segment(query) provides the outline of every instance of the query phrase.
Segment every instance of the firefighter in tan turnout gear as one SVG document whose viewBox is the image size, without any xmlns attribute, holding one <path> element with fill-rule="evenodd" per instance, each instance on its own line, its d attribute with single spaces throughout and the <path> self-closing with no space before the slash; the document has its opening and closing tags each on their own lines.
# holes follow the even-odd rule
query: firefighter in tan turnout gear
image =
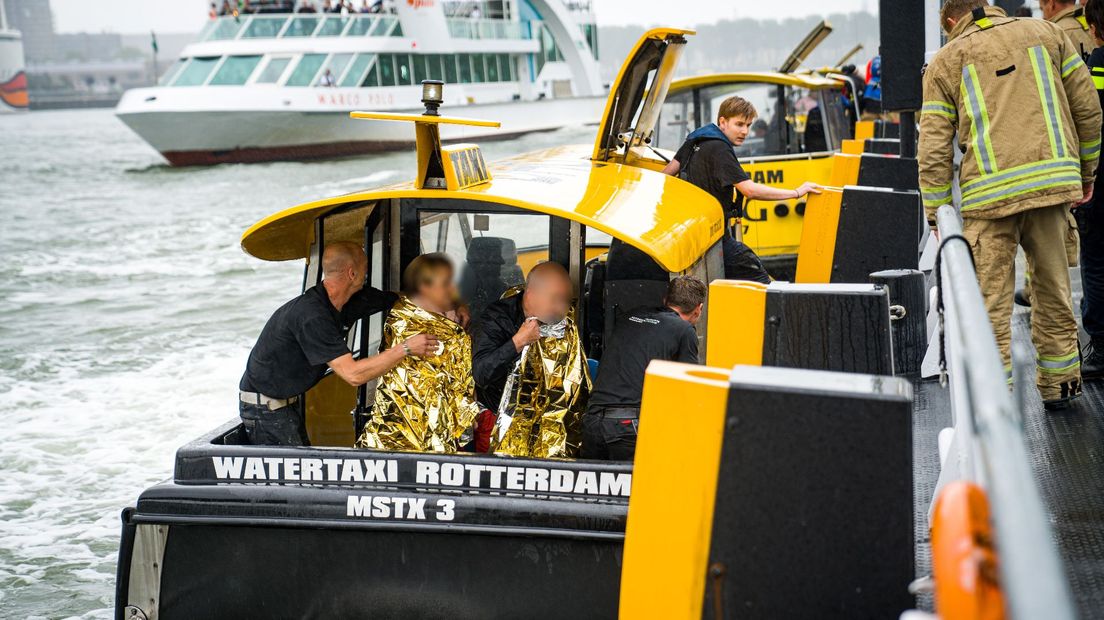
<svg viewBox="0 0 1104 620">
<path fill-rule="evenodd" d="M 1034 305 L 1031 334 L 1037 351 L 1037 383 L 1047 409 L 1065 408 L 1081 391 L 1079 350 L 1064 240 L 1070 230 L 1069 208 L 1090 199 L 1100 148 L 1101 111 L 1089 73 L 1079 51 L 1057 25 L 1041 20 L 1009 17 L 983 0 L 946 0 L 939 19 L 950 40 L 932 59 L 924 74 L 924 101 L 921 113 L 919 149 L 920 185 L 929 221 L 934 221 L 934 209 L 951 201 L 955 136 L 963 153 L 959 173 L 964 234 L 974 254 L 980 284 L 1009 377 L 1016 246 L 1022 246 L 1033 269 Z"/>
<path fill-rule="evenodd" d="M 1039 4 L 1044 18 L 1060 27 L 1070 39 L 1076 51 L 1081 55 L 1083 60 L 1087 61 L 1088 57 L 1097 46 L 1093 37 L 1090 32 L 1088 23 L 1084 15 L 1084 8 L 1073 0 L 1041 0 Z"/>
</svg>

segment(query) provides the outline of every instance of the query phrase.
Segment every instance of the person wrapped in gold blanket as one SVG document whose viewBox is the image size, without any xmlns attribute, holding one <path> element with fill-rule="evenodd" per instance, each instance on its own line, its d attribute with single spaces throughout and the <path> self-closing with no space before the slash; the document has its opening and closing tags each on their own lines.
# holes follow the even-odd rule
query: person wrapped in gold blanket
<svg viewBox="0 0 1104 620">
<path fill-rule="evenodd" d="M 474 373 L 481 402 L 495 411 L 497 418 L 490 440 L 490 451 L 502 455 L 548 458 L 572 458 L 578 455 L 581 434 L 580 415 L 585 409 L 591 386 L 578 328 L 573 318 L 571 281 L 566 270 L 556 262 L 537 264 L 529 273 L 524 290 L 514 289 L 486 308 L 476 322 L 473 332 L 475 343 Z"/>
<path fill-rule="evenodd" d="M 449 453 L 457 452 L 468 439 L 461 439 L 468 433 L 481 409 L 475 400 L 475 387 L 472 375 L 472 344 L 454 310 L 456 295 L 452 264 L 444 254 L 425 254 L 412 261 L 403 274 L 403 295 L 391 310 L 383 329 L 383 347 L 389 347 L 417 333 L 431 333 L 441 342 L 437 354 L 424 357 L 407 357 L 397 366 L 381 377 L 376 389 L 372 415 L 357 442 L 357 447 L 391 450 Z"/>
</svg>

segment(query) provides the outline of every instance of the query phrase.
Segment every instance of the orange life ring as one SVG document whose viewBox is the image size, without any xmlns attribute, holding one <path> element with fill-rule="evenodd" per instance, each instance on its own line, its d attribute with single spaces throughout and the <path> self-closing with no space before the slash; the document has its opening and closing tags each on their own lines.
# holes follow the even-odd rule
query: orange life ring
<svg viewBox="0 0 1104 620">
<path fill-rule="evenodd" d="M 984 490 L 970 482 L 956 481 L 944 487 L 936 499 L 931 540 L 936 609 L 941 620 L 1003 620 L 1006 616 L 1003 596 L 1000 587 L 988 502 Z"/>
</svg>

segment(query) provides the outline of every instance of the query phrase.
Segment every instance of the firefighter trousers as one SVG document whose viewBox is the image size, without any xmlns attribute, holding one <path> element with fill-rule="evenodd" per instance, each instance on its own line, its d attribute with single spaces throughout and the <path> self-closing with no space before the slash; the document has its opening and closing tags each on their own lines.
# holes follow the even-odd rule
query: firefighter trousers
<svg viewBox="0 0 1104 620">
<path fill-rule="evenodd" d="M 1032 338 L 1036 351 L 1037 381 L 1043 399 L 1055 399 L 1063 396 L 1062 385 L 1073 382 L 1080 383 L 1080 363 L 1077 326 L 1073 310 L 1068 260 L 1065 241 L 1069 228 L 1069 205 L 1060 205 L 1033 209 L 998 219 L 964 218 L 963 234 L 971 246 L 981 289 L 1008 376 L 1011 377 L 1010 349 L 1015 273 L 1014 268 L 1017 246 L 1022 246 L 1032 270 L 1033 302 L 1031 324 Z"/>
</svg>

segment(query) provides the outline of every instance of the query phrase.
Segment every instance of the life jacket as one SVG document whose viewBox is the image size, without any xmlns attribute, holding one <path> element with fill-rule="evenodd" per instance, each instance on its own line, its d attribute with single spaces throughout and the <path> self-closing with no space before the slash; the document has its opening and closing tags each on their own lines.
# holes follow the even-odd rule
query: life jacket
<svg viewBox="0 0 1104 620">
<path fill-rule="evenodd" d="M 704 142 L 711 140 L 718 140 L 723 142 L 729 147 L 728 151 L 734 159 L 737 158 L 734 151 L 735 147 L 719 127 L 714 122 L 692 131 L 685 140 L 692 146 L 686 162 L 680 162 L 679 178 L 691 183 L 688 174 L 696 155 Z M 727 204 L 721 203 L 726 215 L 734 214 L 737 218 L 742 217 L 742 196 L 733 189 L 733 197 L 731 202 Z"/>
</svg>

